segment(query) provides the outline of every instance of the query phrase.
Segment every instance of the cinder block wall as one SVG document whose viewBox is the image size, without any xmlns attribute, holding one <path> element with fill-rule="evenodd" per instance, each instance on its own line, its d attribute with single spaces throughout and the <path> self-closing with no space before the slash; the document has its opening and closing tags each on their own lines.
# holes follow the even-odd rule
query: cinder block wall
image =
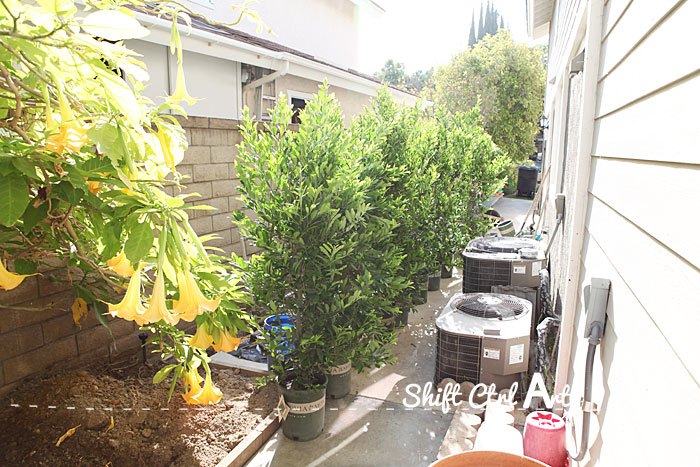
<svg viewBox="0 0 700 467">
<path fill-rule="evenodd" d="M 66 281 L 69 275 L 65 268 L 58 268 L 38 276 L 29 277 L 18 287 L 10 291 L 0 291 L 0 398 L 26 378 L 39 375 L 50 368 L 60 367 L 77 368 L 94 362 L 114 362 L 139 349 L 138 328 L 134 323 L 119 319 L 111 321 L 112 336 L 97 320 L 91 310 L 79 329 L 74 325 L 70 308 L 75 299 L 64 283 L 51 281 L 50 276 Z M 207 204 L 217 209 L 189 211 L 193 228 L 199 234 L 216 234 L 219 238 L 205 244 L 223 249 L 228 254 L 243 255 L 243 247 L 238 230 L 230 220 L 231 211 L 241 206 L 237 190 L 238 183 L 234 163 L 237 152 L 235 146 L 242 139 L 238 131 L 239 120 L 191 117 L 180 121 L 185 130 L 190 145 L 179 168 L 180 172 L 190 177 L 183 182 L 186 186 L 182 193 L 198 193 L 202 196 L 189 199 L 194 205 Z M 180 191 L 172 186 L 165 189 L 172 195 Z M 247 245 L 247 255 L 257 251 L 252 245 Z M 28 309 L 40 307 L 41 311 Z"/>
</svg>

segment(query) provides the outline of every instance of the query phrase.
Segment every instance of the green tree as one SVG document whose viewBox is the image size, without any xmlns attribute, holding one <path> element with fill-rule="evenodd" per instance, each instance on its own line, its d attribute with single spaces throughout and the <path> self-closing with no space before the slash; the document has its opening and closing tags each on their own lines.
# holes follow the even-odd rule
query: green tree
<svg viewBox="0 0 700 467">
<path fill-rule="evenodd" d="M 379 78 L 383 83 L 399 86 L 405 86 L 407 79 L 404 63 L 399 62 L 392 59 L 388 59 L 380 71 L 375 73 L 375 77 Z"/>
<path fill-rule="evenodd" d="M 481 5 L 478 29 L 477 31 L 474 24 L 474 14 L 473 12 L 468 44 L 470 47 L 482 39 L 487 35 L 493 35 L 497 34 L 498 30 L 504 28 L 504 19 L 495 8 L 492 2 L 486 2 L 486 10 L 484 14 L 484 4 Z"/>
<path fill-rule="evenodd" d="M 538 128 L 538 119 L 541 111 L 545 87 L 545 70 L 542 57 L 542 50 L 515 43 L 507 30 L 501 30 L 497 35 L 487 37 L 471 48 L 454 56 L 451 63 L 438 69 L 434 78 L 435 89 L 431 96 L 437 107 L 452 113 L 467 111 L 480 103 L 481 121 L 495 143 L 515 162 L 522 162 L 535 151 L 534 138 Z"/>
<path fill-rule="evenodd" d="M 418 70 L 410 75 L 406 72 L 404 63 L 388 59 L 385 63 L 381 71 L 375 73 L 374 76 L 382 80 L 383 83 L 400 87 L 416 93 L 421 92 L 429 83 L 434 73 L 433 67 L 426 71 Z"/>
<path fill-rule="evenodd" d="M 474 17 L 474 12 L 472 12 L 472 17 L 470 30 L 468 42 L 469 47 L 472 47 L 476 42 L 475 24 Z"/>
</svg>

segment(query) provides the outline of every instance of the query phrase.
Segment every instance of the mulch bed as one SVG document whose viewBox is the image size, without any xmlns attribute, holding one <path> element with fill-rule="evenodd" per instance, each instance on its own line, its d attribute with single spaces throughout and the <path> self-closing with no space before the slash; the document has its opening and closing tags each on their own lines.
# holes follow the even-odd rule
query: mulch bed
<svg viewBox="0 0 700 467">
<path fill-rule="evenodd" d="M 17 388 L 0 402 L 0 465 L 103 466 L 214 466 L 274 409 L 279 397 L 277 388 L 271 384 L 260 388 L 255 378 L 236 374 L 231 370 L 212 370 L 214 384 L 223 392 L 222 400 L 214 406 L 186 405 L 180 395 L 182 388 L 179 382 L 169 403 L 168 396 L 170 377 L 157 386 L 152 383 L 152 377 L 163 364 L 159 362 L 144 367 L 135 357 L 120 368 L 106 366 L 86 371 L 66 372 L 27 382 Z M 56 443 L 64 433 L 81 425 L 57 447 Z"/>
</svg>

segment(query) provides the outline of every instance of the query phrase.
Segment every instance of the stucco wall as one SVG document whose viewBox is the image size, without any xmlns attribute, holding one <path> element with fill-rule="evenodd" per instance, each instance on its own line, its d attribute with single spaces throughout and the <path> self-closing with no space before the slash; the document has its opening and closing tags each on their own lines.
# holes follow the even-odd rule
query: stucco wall
<svg viewBox="0 0 700 467">
<path fill-rule="evenodd" d="M 555 248 L 551 266 L 561 274 L 569 261 L 581 269 L 576 283 L 563 286 L 577 292 L 572 307 L 563 309 L 571 318 L 572 336 L 570 360 L 565 362 L 566 380 L 573 387 L 572 412 L 576 434 L 580 436 L 581 415 L 578 405 L 583 388 L 587 342 L 583 337 L 585 321 L 584 287 L 596 276 L 613 281 L 607 312 L 606 334 L 600 346 L 594 369 L 593 399 L 600 411 L 592 417 L 590 454 L 580 465 L 691 465 L 700 455 L 700 426 L 695 422 L 700 416 L 700 355 L 696 350 L 697 334 L 700 329 L 700 251 L 694 238 L 700 226 L 695 213 L 700 202 L 700 159 L 696 156 L 700 141 L 697 130 L 697 103 L 700 96 L 700 55 L 682 53 L 679 47 L 699 40 L 695 19 L 700 17 L 700 2 L 669 1 L 591 0 L 579 2 L 557 2 L 550 40 L 550 61 L 547 114 L 557 116 L 550 131 L 552 178 L 556 181 L 563 162 L 562 111 L 568 74 L 565 65 L 578 52 L 576 42 L 600 46 L 597 76 L 593 76 L 593 93 L 584 86 L 582 101 L 594 104 L 593 116 L 588 121 L 581 116 L 581 140 L 588 139 L 590 150 L 583 168 L 590 171 L 590 179 L 584 179 L 585 203 L 580 207 L 583 217 L 582 230 L 571 234 L 582 236 L 582 248 L 567 252 Z M 603 17 L 592 17 L 590 25 L 603 29 L 597 38 L 587 26 L 583 35 L 562 18 L 579 18 L 599 8 Z M 564 176 L 564 190 L 569 210 L 576 185 L 585 175 L 577 172 L 574 177 Z M 574 244 L 565 234 L 562 241 Z"/>
<path fill-rule="evenodd" d="M 346 125 L 349 125 L 351 119 L 358 114 L 362 112 L 363 108 L 369 104 L 371 96 L 341 88 L 336 86 L 330 86 L 329 89 L 335 96 L 339 103 L 341 110 L 345 114 Z M 277 79 L 276 82 L 278 93 L 283 92 L 288 95 L 290 91 L 296 91 L 310 94 L 312 95 L 318 92 L 319 87 L 322 83 L 290 75 L 286 75 Z"/>
</svg>

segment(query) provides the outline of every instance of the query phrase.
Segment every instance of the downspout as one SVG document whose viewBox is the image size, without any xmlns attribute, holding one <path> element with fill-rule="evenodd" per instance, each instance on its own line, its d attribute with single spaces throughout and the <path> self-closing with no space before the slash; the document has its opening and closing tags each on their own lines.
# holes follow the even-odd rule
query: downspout
<svg viewBox="0 0 700 467">
<path fill-rule="evenodd" d="M 289 70 L 289 61 L 285 60 L 282 65 L 280 69 L 268 75 L 264 76 L 245 85 L 243 88 L 244 93 L 248 91 L 256 88 L 287 74 Z"/>
<path fill-rule="evenodd" d="M 563 306 L 561 330 L 556 372 L 555 394 L 560 394 L 568 381 L 574 328 L 574 319 L 578 302 L 581 259 L 588 200 L 588 189 L 590 178 L 593 138 L 597 100 L 598 81 L 603 17 L 603 0 L 590 0 L 588 7 L 586 49 L 583 82 L 583 99 L 581 117 L 581 136 L 578 147 L 578 161 L 572 203 L 573 210 L 571 224 L 572 239 L 568 263 L 568 282 L 571 288 L 567 291 Z"/>
</svg>

